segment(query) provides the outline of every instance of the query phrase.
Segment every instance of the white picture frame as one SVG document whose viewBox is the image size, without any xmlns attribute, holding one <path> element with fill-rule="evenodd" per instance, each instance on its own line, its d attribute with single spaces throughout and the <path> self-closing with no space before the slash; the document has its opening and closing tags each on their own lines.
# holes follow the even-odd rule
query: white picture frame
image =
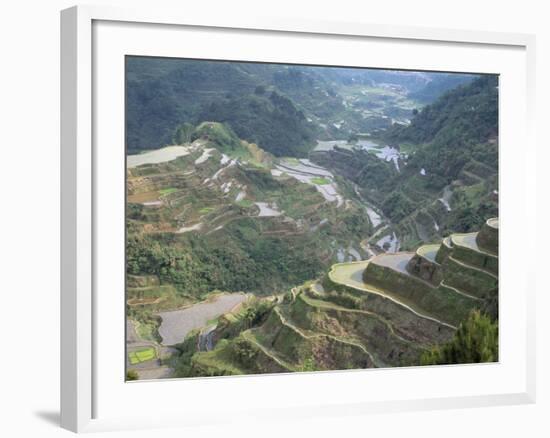
<svg viewBox="0 0 550 438">
<path fill-rule="evenodd" d="M 189 15 L 182 11 L 166 11 L 155 8 L 136 10 L 79 5 L 61 12 L 61 408 L 61 426 L 76 432 L 186 425 L 206 423 L 211 416 L 196 406 L 180 406 L 169 411 L 161 404 L 146 407 L 149 415 L 116 407 L 141 392 L 153 395 L 165 394 L 169 401 L 176 384 L 198 397 L 231 391 L 242 392 L 231 412 L 219 412 L 218 421 L 227 421 L 234 413 L 268 419 L 283 415 L 295 418 L 376 412 L 531 403 L 535 401 L 535 314 L 534 307 L 535 275 L 524 262 L 513 273 L 506 269 L 511 259 L 506 254 L 515 248 L 506 235 L 513 227 L 529 225 L 536 229 L 534 208 L 514 212 L 507 200 L 517 199 L 535 206 L 535 165 L 520 159 L 516 162 L 506 151 L 508 139 L 524 139 L 525 156 L 536 154 L 532 125 L 534 118 L 534 35 L 377 25 L 360 23 L 314 22 L 302 19 L 244 18 L 230 22 L 207 15 Z M 344 44 L 403 45 L 440 55 L 451 45 L 466 58 L 471 51 L 470 67 L 476 61 L 479 68 L 461 70 L 497 73 L 510 78 L 501 100 L 501 122 L 503 129 L 501 176 L 502 209 L 501 220 L 501 269 L 505 280 L 518 291 L 518 302 L 511 306 L 508 293 L 503 291 L 501 339 L 504 357 L 495 369 L 490 365 L 385 370 L 375 375 L 367 370 L 278 376 L 254 376 L 127 384 L 117 370 L 110 371 L 108 354 L 120 355 L 120 345 L 105 346 L 105 327 L 114 332 L 113 338 L 122 345 L 124 332 L 119 319 L 111 324 L 98 315 L 122 313 L 122 308 L 113 308 L 108 298 L 98 299 L 98 291 L 110 279 L 103 266 L 120 263 L 120 246 L 108 248 L 109 226 L 103 219 L 100 205 L 119 200 L 115 195 L 110 201 L 106 188 L 118 182 L 115 168 L 121 155 L 108 156 L 110 150 L 97 151 L 98 145 L 121 139 L 120 123 L 105 128 L 102 117 L 107 117 L 104 97 L 97 89 L 111 90 L 98 83 L 106 77 L 106 60 L 120 58 L 121 53 L 170 55 L 170 43 L 162 44 L 163 39 L 177 37 L 179 30 L 207 35 L 233 32 L 235 42 L 266 38 L 262 45 L 265 60 L 299 61 L 299 53 L 277 54 L 273 41 L 299 37 L 314 47 L 316 39 L 335 40 L 335 47 Z M 416 380 L 458 380 L 452 393 L 434 386 L 429 394 L 414 389 L 389 391 L 385 397 L 376 386 L 373 376 L 380 382 Z M 261 393 L 270 392 L 275 404 L 270 406 L 248 400 L 246 395 L 255 390 Z M 512 312 L 514 305 L 518 312 L 515 335 L 507 337 L 510 320 L 506 320 L 507 309 Z M 379 63 L 389 68 L 410 68 L 415 61 L 387 61 L 380 55 Z M 287 404 L 276 388 L 301 390 L 292 403 Z M 369 394 L 352 390 L 360 377 L 373 391 Z M 204 44 L 200 48 L 214 56 L 234 58 Z M 241 60 L 256 60 L 252 48 L 242 49 Z M 460 64 L 460 57 L 445 61 L 443 54 L 437 62 L 446 62 L 450 69 Z M 324 397 L 311 391 L 318 384 L 325 385 Z M 474 392 L 466 382 L 472 379 L 480 384 Z M 115 74 L 111 85 L 119 90 L 122 85 Z M 109 115 L 109 120 L 119 121 L 120 111 Z M 148 28 L 147 42 L 138 36 Z M 113 111 L 119 110 L 123 102 L 111 105 Z M 519 107 L 507 113 L 512 101 Z M 351 65 L 338 59 L 337 64 Z M 127 50 L 129 40 L 135 45 Z M 218 408 L 209 406 L 210 414 Z M 514 165 L 518 166 L 512 179 Z"/>
</svg>

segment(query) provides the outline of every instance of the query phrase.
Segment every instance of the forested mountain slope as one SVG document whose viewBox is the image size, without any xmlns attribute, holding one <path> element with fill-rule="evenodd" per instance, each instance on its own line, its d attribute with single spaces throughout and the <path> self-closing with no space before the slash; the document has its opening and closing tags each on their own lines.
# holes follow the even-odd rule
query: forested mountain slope
<svg viewBox="0 0 550 438">
<path fill-rule="evenodd" d="M 450 73 L 448 74 L 441 74 L 432 76 L 430 81 L 423 87 L 410 93 L 410 97 L 416 99 L 420 102 L 428 104 L 434 101 L 445 92 L 471 81 L 477 77 L 476 75 L 459 75 Z"/>
<path fill-rule="evenodd" d="M 307 121 L 303 113 L 295 107 L 291 100 L 274 91 L 266 93 L 263 88 L 259 88 L 254 94 L 235 97 L 222 98 L 211 103 L 199 113 L 198 120 L 207 120 L 225 123 L 230 126 L 240 138 L 259 144 L 266 150 L 277 156 L 307 157 L 307 153 L 315 142 L 315 130 L 313 125 Z"/>
<path fill-rule="evenodd" d="M 484 142 L 498 134 L 498 77 L 491 75 L 485 75 L 468 84 L 460 86 L 444 94 L 433 103 L 422 109 L 412 121 L 410 126 L 396 126 L 388 132 L 386 138 L 390 140 L 405 142 L 422 143 L 433 142 L 437 145 L 459 146 L 466 144 Z"/>
<path fill-rule="evenodd" d="M 184 123 L 199 124 L 205 121 L 220 121 L 228 124 L 241 138 L 258 144 L 264 149 L 277 155 L 302 156 L 314 146 L 316 139 L 345 138 L 352 134 L 377 128 L 388 129 L 394 119 L 406 124 L 413 108 L 420 108 L 454 85 L 471 80 L 471 76 L 423 72 L 405 72 L 373 69 L 316 67 L 292 65 L 138 57 L 128 57 L 126 61 L 126 116 L 127 148 L 130 153 L 153 149 L 172 144 L 175 130 Z"/>
<path fill-rule="evenodd" d="M 127 62 L 126 279 L 128 378 L 152 378 L 397 366 L 452 362 L 457 350 L 466 361 L 477 361 L 476 351 L 463 351 L 462 338 L 474 332 L 490 349 L 483 361 L 497 360 L 498 252 L 498 78 L 486 76 L 234 62 L 128 57 Z"/>
<path fill-rule="evenodd" d="M 376 156 L 362 149 L 361 141 L 350 151 L 336 148 L 332 150 L 312 153 L 312 159 L 320 164 L 329 166 L 358 184 L 362 194 L 380 208 L 385 215 L 394 223 L 399 234 L 404 236 L 403 243 L 407 248 L 438 238 L 451 231 L 467 232 L 480 227 L 487 217 L 498 215 L 498 83 L 496 77 L 484 76 L 446 93 L 433 103 L 422 109 L 412 120 L 410 126 L 395 125 L 381 138 L 400 151 L 398 171 L 391 162 L 381 163 Z"/>
</svg>

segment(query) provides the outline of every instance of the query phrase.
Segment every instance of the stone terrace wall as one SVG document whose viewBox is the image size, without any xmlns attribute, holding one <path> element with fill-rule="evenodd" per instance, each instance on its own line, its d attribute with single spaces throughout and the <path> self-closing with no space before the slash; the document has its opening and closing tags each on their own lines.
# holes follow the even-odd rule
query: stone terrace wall
<svg viewBox="0 0 550 438">
<path fill-rule="evenodd" d="M 495 227 L 488 224 L 492 222 L 490 218 L 482 227 L 477 237 L 477 243 L 480 248 L 484 249 L 493 253 L 498 254 L 498 250 L 499 246 L 498 244 L 499 236 L 499 232 L 498 225 Z"/>
<path fill-rule="evenodd" d="M 440 270 L 438 265 L 423 257 L 417 253 L 410 261 L 407 266 L 407 271 L 416 276 L 435 285 L 439 284 L 442 278 Z"/>
</svg>

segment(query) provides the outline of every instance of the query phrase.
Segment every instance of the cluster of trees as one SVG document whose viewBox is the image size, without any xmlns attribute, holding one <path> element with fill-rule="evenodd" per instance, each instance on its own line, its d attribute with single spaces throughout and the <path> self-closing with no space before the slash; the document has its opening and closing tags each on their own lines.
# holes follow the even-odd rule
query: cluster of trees
<svg viewBox="0 0 550 438">
<path fill-rule="evenodd" d="M 230 127 L 224 124 L 216 123 L 204 122 L 191 131 L 190 136 L 190 140 L 193 141 L 199 138 L 203 138 L 206 139 L 220 151 L 228 153 L 234 152 L 242 147 L 241 141 Z"/>
<path fill-rule="evenodd" d="M 479 228 L 488 217 L 498 215 L 497 203 L 488 195 L 496 182 L 489 178 L 498 173 L 498 144 L 490 140 L 498 136 L 498 77 L 486 75 L 460 86 L 444 94 L 432 104 L 425 107 L 414 117 L 410 126 L 394 125 L 385 136 L 386 140 L 394 144 L 411 143 L 416 145 L 408 157 L 406 166 L 402 166 L 402 172 L 391 179 L 386 186 L 387 195 L 381 204 L 384 213 L 394 221 L 399 221 L 412 213 L 417 207 L 400 191 L 412 187 L 426 192 L 427 200 L 430 193 L 437 194 L 446 186 L 463 177 L 462 173 L 466 166 L 474 164 L 485 169 L 482 189 L 473 197 L 461 199 L 452 199 L 457 208 L 447 214 L 445 223 L 441 224 L 443 233 L 449 226 L 453 232 L 464 232 Z M 420 184 L 418 174 L 425 168 Z"/>
<path fill-rule="evenodd" d="M 236 354 L 241 362 L 250 363 L 252 369 L 253 364 L 248 360 L 251 352 L 249 344 L 240 340 L 237 336 L 243 331 L 263 324 L 274 307 L 275 303 L 267 299 L 262 299 L 252 298 L 245 303 L 241 312 L 234 318 L 230 319 L 223 317 L 219 320 L 216 329 L 216 338 L 220 346 L 237 337 L 232 344 L 232 354 Z M 180 344 L 176 345 L 178 353 L 173 362 L 176 377 L 186 377 L 193 376 L 195 372 L 192 361 L 194 354 L 197 353 L 198 337 L 199 331 L 195 330 L 188 335 Z"/>
<path fill-rule="evenodd" d="M 291 100 L 276 91 L 276 84 L 283 86 L 284 67 L 257 64 L 171 59 L 152 60 L 139 57 L 127 57 L 126 103 L 126 143 L 130 153 L 163 146 L 172 143 L 182 143 L 190 138 L 190 125 L 197 125 L 208 120 L 225 122 L 242 138 L 258 144 L 276 155 L 292 155 L 303 156 L 313 144 L 315 129 Z"/>
<path fill-rule="evenodd" d="M 190 122 L 185 122 L 177 126 L 172 138 L 172 143 L 177 145 L 181 145 L 189 142 L 192 140 L 192 136 L 196 128 Z"/>
<path fill-rule="evenodd" d="M 433 142 L 441 146 L 462 146 L 474 143 L 483 143 L 491 136 L 498 135 L 498 77 L 493 75 L 485 75 L 469 83 L 458 87 L 444 94 L 433 103 L 423 108 L 412 121 L 409 126 L 396 126 L 386 134 L 388 140 L 417 143 L 424 143 Z"/>
<path fill-rule="evenodd" d="M 381 207 L 385 215 L 391 218 L 393 221 L 398 222 L 410 215 L 414 211 L 416 207 L 410 200 L 399 191 L 396 190 L 392 192 L 384 201 Z"/>
<path fill-rule="evenodd" d="M 494 321 L 488 316 L 476 310 L 472 312 L 467 320 L 460 325 L 452 340 L 440 346 L 434 348 L 422 355 L 421 360 L 421 365 L 459 364 L 464 363 L 471 363 L 494 362 L 498 361 L 498 323 Z"/>
<path fill-rule="evenodd" d="M 196 118 L 202 107 L 212 100 L 225 95 L 230 89 L 232 93 L 252 93 L 261 79 L 249 75 L 235 63 L 214 61 L 199 61 L 180 59 L 154 59 L 142 57 L 126 57 L 126 142 L 129 153 L 135 153 L 141 150 L 161 147 L 172 142 L 174 131 L 177 126 L 185 122 L 197 124 L 201 121 Z"/>
<path fill-rule="evenodd" d="M 149 274 L 156 275 L 164 282 L 173 284 L 176 288 L 190 295 L 199 296 L 212 290 L 245 291 L 260 293 L 270 293 L 290 285 L 299 284 L 319 274 L 325 267 L 324 263 L 310 251 L 304 249 L 305 242 L 300 242 L 308 237 L 299 237 L 294 243 L 294 247 L 289 247 L 288 242 L 282 238 L 261 237 L 255 220 L 242 220 L 226 226 L 226 232 L 222 237 L 215 239 L 190 233 L 182 237 L 171 233 L 150 235 L 129 235 L 127 241 L 127 273 L 138 275 Z"/>
<path fill-rule="evenodd" d="M 457 233 L 463 233 L 470 232 L 473 230 L 479 230 L 484 223 L 488 218 L 498 216 L 498 209 L 495 202 L 483 201 L 475 205 L 467 201 L 464 205 L 454 209 L 453 211 L 449 213 L 448 223 L 452 224 L 452 228 L 447 226 L 443 231 L 449 234 L 454 232 Z"/>
<path fill-rule="evenodd" d="M 262 93 L 256 93 L 242 96 L 217 99 L 204 108 L 198 116 L 198 120 L 206 120 L 222 122 L 231 127 L 239 137 L 250 142 L 256 143 L 269 152 L 277 156 L 305 156 L 315 143 L 315 130 L 307 121 L 302 111 L 298 110 L 290 99 L 273 90 L 269 95 Z"/>
<path fill-rule="evenodd" d="M 486 141 L 498 135 L 498 77 L 490 75 L 486 75 L 446 93 L 432 104 L 425 107 L 413 118 L 411 125 L 407 126 L 394 125 L 385 136 L 386 141 L 397 143 L 407 142 L 422 145 L 415 149 L 408 162 L 408 168 L 416 173 L 422 168 L 428 169 L 427 179 L 434 188 L 440 189 L 456 178 L 466 163 L 473 158 L 494 168 L 498 160 L 498 147 L 494 144 L 489 146 Z"/>
</svg>

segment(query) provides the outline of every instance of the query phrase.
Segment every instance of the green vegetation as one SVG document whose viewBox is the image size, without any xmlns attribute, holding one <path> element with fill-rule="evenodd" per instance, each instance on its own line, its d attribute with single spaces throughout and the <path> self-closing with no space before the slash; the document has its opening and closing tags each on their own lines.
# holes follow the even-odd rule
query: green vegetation
<svg viewBox="0 0 550 438">
<path fill-rule="evenodd" d="M 182 344 L 177 346 L 179 353 L 174 360 L 175 375 L 179 377 L 198 376 L 205 375 L 209 376 L 222 375 L 243 374 L 245 370 L 242 365 L 235 362 L 248 362 L 251 369 L 255 366 L 254 362 L 259 353 L 256 348 L 248 343 L 245 338 L 239 335 L 252 328 L 264 323 L 274 305 L 270 299 L 252 299 L 245 303 L 237 312 L 224 315 L 218 319 L 216 334 L 219 339 L 214 350 L 209 352 L 197 352 L 198 331 L 193 332 L 188 335 Z M 233 360 L 238 357 L 238 361 Z"/>
<path fill-rule="evenodd" d="M 257 83 L 233 64 L 228 62 L 201 62 L 173 59 L 154 59 L 143 57 L 126 57 L 127 80 L 126 85 L 127 119 L 127 136 L 126 141 L 129 152 L 158 147 L 171 143 L 177 127 L 186 122 L 197 125 L 196 116 L 203 106 L 213 99 L 225 95 L 230 88 L 234 93 L 251 93 L 254 89 Z"/>
<path fill-rule="evenodd" d="M 235 202 L 239 207 L 248 208 L 252 207 L 254 204 L 254 202 L 252 200 L 248 199 L 242 199 L 240 200 Z"/>
<path fill-rule="evenodd" d="M 469 232 L 480 228 L 487 217 L 499 215 L 496 194 L 498 190 L 498 101 L 497 78 L 492 76 L 484 76 L 449 91 L 434 102 L 416 113 L 410 126 L 395 125 L 384 134 L 380 133 L 377 141 L 386 142 L 398 148 L 407 156 L 400 159 L 400 172 L 396 170 L 394 165 L 376 158 L 375 151 L 366 152 L 357 148 L 350 150 L 342 148 L 314 153 L 311 158 L 318 164 L 328 167 L 356 184 L 362 196 L 379 207 L 387 218 L 396 225 L 396 233 L 403 236 L 402 247 L 412 249 L 422 243 L 434 240 L 452 232 Z M 439 199 L 448 196 L 448 202 L 452 207 L 450 212 Z"/>
<path fill-rule="evenodd" d="M 128 362 L 134 366 L 146 362 L 147 374 L 161 366 L 159 375 L 181 377 L 328 370 L 498 360 L 498 276 L 498 221 L 486 219 L 498 215 L 498 86 L 497 77 L 259 64 L 127 57 L 127 150 L 133 153 L 170 144 L 186 146 L 179 158 L 127 168 L 126 313 L 130 321 L 128 333 Z M 170 329 L 167 316 L 159 317 L 160 312 L 185 308 L 186 315 L 203 312 L 196 304 L 218 293 L 244 293 L 251 297 L 225 314 L 202 314 L 207 326 L 185 328 L 186 338 L 174 348 L 160 347 Z M 375 254 L 410 249 L 411 253 Z M 339 140 L 323 143 L 313 150 L 317 140 Z M 315 166 L 331 170 L 329 178 Z M 129 371 L 127 381 L 140 377 Z M 359 262 L 333 264 L 338 260 Z"/>
<path fill-rule="evenodd" d="M 155 348 L 151 347 L 142 348 L 137 350 L 130 351 L 128 354 L 130 364 L 134 365 L 155 359 L 157 357 Z"/>
<path fill-rule="evenodd" d="M 215 211 L 215 207 L 204 207 L 200 209 L 197 211 L 201 214 L 207 214 L 212 212 Z"/>
<path fill-rule="evenodd" d="M 241 138 L 258 144 L 267 151 L 277 156 L 305 156 L 314 144 L 314 132 L 307 122 L 303 113 L 295 107 L 291 100 L 276 92 L 272 92 L 268 96 L 254 94 L 246 96 L 232 97 L 214 101 L 200 113 L 199 119 L 217 121 L 228 124 L 237 134 Z"/>
<path fill-rule="evenodd" d="M 328 300 L 356 309 L 364 309 L 365 302 L 357 292 L 386 297 L 416 315 L 416 321 L 431 321 L 440 325 L 438 331 L 445 327 L 447 334 L 422 355 L 422 363 L 459 363 L 496 360 L 498 356 L 498 338 L 496 331 L 498 314 L 498 278 L 489 270 L 489 260 L 496 259 L 494 266 L 498 266 L 498 258 L 479 249 L 477 242 L 484 241 L 486 234 L 494 233 L 485 227 L 481 232 L 465 235 L 455 234 L 440 245 L 425 245 L 413 253 L 382 254 L 366 262 L 335 264 L 323 284 L 324 289 L 336 291 L 325 295 Z M 452 325 L 459 328 L 454 340 L 450 341 L 449 336 Z M 377 308 L 375 312 L 381 315 L 388 309 Z M 498 224 L 497 219 L 491 219 L 487 223 Z M 391 316 L 392 323 L 397 324 L 397 320 Z"/>
<path fill-rule="evenodd" d="M 415 203 L 406 196 L 406 195 L 399 191 L 395 191 L 385 198 L 385 199 L 381 206 L 384 213 L 395 221 L 398 222 L 410 215 L 415 209 Z"/>
<path fill-rule="evenodd" d="M 235 291 L 241 290 L 259 293 L 274 292 L 285 285 L 300 283 L 321 273 L 323 265 L 315 253 L 315 243 L 307 236 L 295 236 L 296 249 L 290 251 L 285 237 L 262 237 L 261 227 L 252 219 L 243 219 L 226 225 L 224 234 L 204 236 L 189 234 L 178 236 L 171 234 L 129 236 L 127 248 L 127 269 L 130 274 L 146 273 L 158 275 L 162 281 L 173 285 L 181 291 L 198 297 L 213 289 Z M 311 250 L 299 245 L 311 245 Z M 270 282 L 265 282 L 263 278 L 270 278 Z"/>
<path fill-rule="evenodd" d="M 443 152 L 449 152 L 451 147 L 464 146 L 476 143 L 482 143 L 492 136 L 497 135 L 498 103 L 498 80 L 496 76 L 487 75 L 479 78 L 470 83 L 458 87 L 446 93 L 435 102 L 423 108 L 407 127 L 397 126 L 388 133 L 387 139 L 395 141 L 409 141 L 415 143 L 424 143 L 433 142 L 441 147 L 442 151 L 437 155 L 442 156 Z M 435 152 L 437 148 L 433 148 L 431 152 Z M 459 150 L 458 153 L 467 151 Z"/>
<path fill-rule="evenodd" d="M 191 141 L 200 138 L 208 140 L 209 144 L 217 148 L 220 152 L 224 152 L 230 154 L 239 150 L 242 149 L 242 143 L 230 127 L 224 124 L 219 123 L 203 122 L 195 129 L 191 135 Z"/>
<path fill-rule="evenodd" d="M 330 183 L 330 180 L 326 178 L 322 177 L 315 177 L 310 180 L 315 184 L 320 185 L 325 185 Z"/>
<path fill-rule="evenodd" d="M 163 207 L 149 208 L 128 203 L 127 273 L 131 275 L 148 275 L 157 277 L 162 285 L 171 285 L 176 289 L 175 296 L 150 293 L 148 297 L 135 297 L 140 299 L 163 300 L 154 304 L 153 310 L 168 304 L 177 305 L 176 300 L 184 296 L 198 298 L 215 289 L 226 291 L 243 291 L 261 294 L 273 293 L 315 277 L 325 270 L 333 259 L 337 243 L 359 247 L 359 242 L 370 234 L 371 226 L 361 207 L 354 204 L 345 209 L 336 209 L 334 203 L 325 203 L 322 195 L 311 185 L 301 183 L 291 178 L 277 179 L 266 169 L 241 165 L 220 164 L 222 160 L 220 151 L 212 151 L 212 157 L 189 173 L 188 169 L 203 152 L 199 150 L 171 162 L 150 167 L 158 170 L 150 176 L 147 168 L 132 170 L 131 181 L 137 180 L 141 189 L 144 179 L 157 187 L 169 187 L 178 190 L 178 195 Z M 206 142 L 203 147 L 215 146 L 229 153 L 231 143 L 235 148 L 244 146 L 233 141 L 231 131 L 219 124 L 201 124 L 194 133 Z M 254 202 L 274 203 L 285 216 L 255 218 Z M 218 180 L 208 183 L 214 174 L 219 174 Z M 199 233 L 194 227 L 198 224 L 202 224 Z M 243 191 L 247 196 L 237 201 Z M 182 227 L 191 231 L 178 233 Z M 134 314 L 139 311 L 132 307 Z"/>
<path fill-rule="evenodd" d="M 408 96 L 422 103 L 429 103 L 436 100 L 436 99 L 447 91 L 455 88 L 468 82 L 472 81 L 475 77 L 474 75 L 439 74 L 441 75 L 434 76 L 430 82 L 425 87 L 410 94 Z"/>
<path fill-rule="evenodd" d="M 158 328 L 160 324 L 159 318 L 153 314 L 153 310 L 157 307 L 153 305 L 131 306 L 127 305 L 127 317 L 136 321 L 136 331 L 139 337 L 145 340 L 155 342 L 160 341 L 160 337 L 158 334 Z"/>
<path fill-rule="evenodd" d="M 498 325 L 489 318 L 478 311 L 473 311 L 465 322 L 459 327 L 452 340 L 446 343 L 441 346 L 435 347 L 422 355 L 421 360 L 422 365 L 456 364 L 469 363 L 494 362 L 498 361 Z"/>
<path fill-rule="evenodd" d="M 173 137 L 172 142 L 177 145 L 182 145 L 188 143 L 192 141 L 192 136 L 194 132 L 195 128 L 191 123 L 185 122 L 178 126 L 175 130 Z"/>
<path fill-rule="evenodd" d="M 159 339 L 158 330 L 158 325 L 159 327 L 158 321 L 155 320 L 150 322 L 138 322 L 136 329 L 138 336 L 142 339 L 146 340 L 155 341 Z M 147 311 L 143 313 L 148 313 Z"/>
<path fill-rule="evenodd" d="M 139 377 L 138 373 L 134 370 L 128 370 L 126 373 L 126 380 L 129 381 L 134 381 L 139 379 Z"/>
<path fill-rule="evenodd" d="M 175 192 L 179 190 L 177 188 L 169 187 L 171 188 L 167 188 L 159 190 L 160 194 L 165 196 Z"/>
<path fill-rule="evenodd" d="M 175 370 L 174 374 L 177 377 L 185 377 L 191 375 L 191 361 L 192 357 L 196 351 L 197 346 L 198 342 L 199 330 L 194 330 L 186 336 L 185 340 L 180 344 L 176 346 L 178 353 L 177 357 L 173 359 L 173 366 Z"/>
<path fill-rule="evenodd" d="M 284 66 L 286 65 L 174 59 L 153 59 L 141 57 L 126 57 L 127 149 L 133 152 L 145 149 L 160 147 L 169 143 L 182 144 L 189 140 L 190 125 L 198 125 L 206 120 L 226 122 L 242 138 L 256 143 L 275 154 L 298 155 L 307 153 L 316 136 L 352 135 L 356 133 L 391 128 L 391 118 L 410 119 L 413 110 L 433 101 L 443 92 L 461 83 L 469 81 L 474 76 L 436 73 L 423 73 L 423 77 L 414 73 L 357 69 L 337 69 L 324 67 Z"/>
</svg>

